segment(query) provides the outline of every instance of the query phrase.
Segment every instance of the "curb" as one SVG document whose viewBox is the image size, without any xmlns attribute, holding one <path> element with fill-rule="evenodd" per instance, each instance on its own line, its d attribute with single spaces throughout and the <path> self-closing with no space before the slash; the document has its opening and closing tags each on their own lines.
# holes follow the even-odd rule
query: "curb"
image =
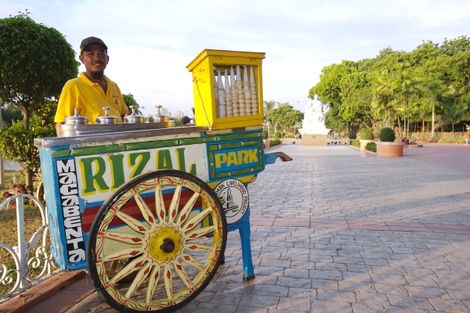
<svg viewBox="0 0 470 313">
<path fill-rule="evenodd" d="M 24 291 L 12 298 L 0 304 L 0 313 L 17 313 L 24 312 L 32 308 L 39 303 L 55 294 L 60 290 L 72 283 L 86 276 L 86 270 L 80 270 L 82 271 L 60 272 Z"/>
</svg>

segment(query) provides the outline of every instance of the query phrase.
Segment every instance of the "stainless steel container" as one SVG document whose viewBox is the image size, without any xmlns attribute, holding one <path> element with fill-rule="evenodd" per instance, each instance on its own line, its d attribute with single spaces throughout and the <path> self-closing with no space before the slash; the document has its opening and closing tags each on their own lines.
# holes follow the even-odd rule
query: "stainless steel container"
<svg viewBox="0 0 470 313">
<path fill-rule="evenodd" d="M 105 113 L 103 116 L 100 116 L 96 118 L 96 123 L 99 124 L 109 125 L 110 124 L 117 124 L 118 122 L 118 117 L 111 115 L 109 115 L 109 111 L 110 107 L 108 106 L 104 106 L 103 109 Z"/>
<path fill-rule="evenodd" d="M 135 108 L 132 108 L 131 110 L 131 114 L 125 116 L 124 119 L 124 123 L 134 124 L 143 123 L 145 122 L 145 118 L 141 115 L 137 113 Z"/>
<path fill-rule="evenodd" d="M 76 136 L 77 134 L 77 128 L 81 126 L 88 125 L 89 121 L 88 117 L 84 116 L 80 116 L 77 108 L 75 108 L 74 111 L 74 115 L 66 117 L 64 122 L 65 123 L 60 125 L 61 131 L 61 136 L 66 137 Z"/>
</svg>

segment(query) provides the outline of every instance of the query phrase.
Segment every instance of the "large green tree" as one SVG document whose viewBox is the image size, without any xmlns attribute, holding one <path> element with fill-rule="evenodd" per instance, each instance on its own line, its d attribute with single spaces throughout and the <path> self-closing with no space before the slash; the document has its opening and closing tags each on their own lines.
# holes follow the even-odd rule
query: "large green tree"
<svg viewBox="0 0 470 313">
<path fill-rule="evenodd" d="M 14 105 L 21 110 L 23 118 L 23 127 L 12 132 L 10 136 L 17 136 L 18 140 L 10 140 L 15 145 L 24 145 L 20 147 L 15 147 L 11 144 L 0 144 L 0 153 L 7 158 L 16 155 L 16 160 L 25 165 L 24 169 L 27 187 L 32 189 L 32 177 L 37 168 L 29 166 L 28 158 L 38 157 L 34 153 L 33 138 L 44 134 L 43 130 L 35 132 L 39 127 L 29 128 L 32 115 L 48 106 L 53 107 L 62 87 L 67 80 L 77 75 L 78 66 L 73 49 L 60 32 L 55 29 L 37 23 L 25 13 L 21 13 L 16 16 L 0 19 L 0 99 L 5 103 Z M 38 121 L 37 125 L 45 125 L 48 121 Z M 44 116 L 44 113 L 37 116 Z"/>
<path fill-rule="evenodd" d="M 470 120 L 470 38 L 463 36 L 456 39 L 447 39 L 440 45 L 429 41 L 424 42 L 411 52 L 395 51 L 390 48 L 383 49 L 375 58 L 356 61 L 342 61 L 341 63 L 325 66 L 322 70 L 319 82 L 310 89 L 309 96 L 318 95 L 321 101 L 331 106 L 326 117 L 327 126 L 337 132 L 348 129 L 360 127 L 373 127 L 376 131 L 384 125 L 401 129 L 402 137 L 408 137 L 411 126 L 421 125 L 425 130 L 425 123 L 431 123 L 433 133 L 436 125 L 442 126 L 451 126 L 453 131 L 455 124 Z"/>
</svg>

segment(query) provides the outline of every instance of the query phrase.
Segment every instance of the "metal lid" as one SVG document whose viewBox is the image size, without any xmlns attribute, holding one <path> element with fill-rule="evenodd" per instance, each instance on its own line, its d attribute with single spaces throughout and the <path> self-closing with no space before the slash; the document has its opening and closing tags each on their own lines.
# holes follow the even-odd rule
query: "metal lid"
<svg viewBox="0 0 470 313">
<path fill-rule="evenodd" d="M 80 116 L 77 108 L 75 108 L 74 111 L 74 115 L 66 117 L 65 120 L 65 124 L 68 125 L 77 125 L 88 124 L 89 120 L 88 117 L 84 116 Z"/>
<path fill-rule="evenodd" d="M 118 117 L 111 115 L 109 115 L 109 111 L 110 107 L 108 106 L 104 106 L 103 109 L 105 112 L 104 116 L 100 116 L 96 118 L 96 123 L 99 124 L 117 124 L 118 120 Z"/>
</svg>

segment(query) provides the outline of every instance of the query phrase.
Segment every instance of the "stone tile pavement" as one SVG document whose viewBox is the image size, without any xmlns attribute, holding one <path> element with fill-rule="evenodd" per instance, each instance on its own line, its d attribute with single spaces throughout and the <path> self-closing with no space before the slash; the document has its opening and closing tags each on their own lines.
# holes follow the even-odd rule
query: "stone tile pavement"
<svg viewBox="0 0 470 313">
<path fill-rule="evenodd" d="M 358 151 L 346 146 L 318 147 L 283 145 L 280 149 L 293 157 L 294 161 L 268 166 L 249 187 L 251 208 L 252 248 L 256 279 L 249 282 L 242 282 L 242 263 L 238 232 L 229 233 L 225 262 L 207 288 L 193 301 L 177 312 L 257 313 L 324 312 L 470 312 L 470 176 L 468 172 L 427 162 L 411 153 L 400 158 L 361 157 Z M 74 307 L 67 312 L 113 312 L 95 293 Z"/>
</svg>

